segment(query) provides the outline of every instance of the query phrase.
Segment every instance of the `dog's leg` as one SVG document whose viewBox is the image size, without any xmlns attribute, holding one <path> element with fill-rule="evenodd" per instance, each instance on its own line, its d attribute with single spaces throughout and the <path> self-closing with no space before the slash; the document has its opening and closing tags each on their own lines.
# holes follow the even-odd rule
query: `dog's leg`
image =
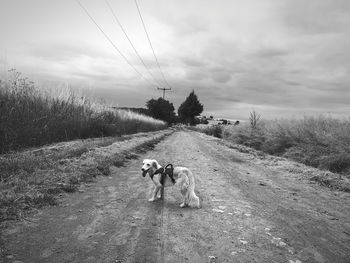
<svg viewBox="0 0 350 263">
<path fill-rule="evenodd" d="M 185 199 L 180 205 L 181 208 L 183 208 L 187 206 L 185 203 Z"/>
<path fill-rule="evenodd" d="M 161 198 L 161 189 L 159 189 L 156 195 L 156 198 L 159 199 Z"/>
<path fill-rule="evenodd" d="M 164 198 L 164 187 L 161 187 L 158 192 L 157 198 L 162 199 Z"/>
<path fill-rule="evenodd" d="M 188 201 L 186 197 L 185 198 L 184 196 L 183 201 L 180 205 L 181 208 L 187 207 L 188 205 Z"/>
<path fill-rule="evenodd" d="M 155 186 L 154 191 L 153 190 L 152 197 L 147 201 L 154 202 L 152 201 L 156 200 L 158 193 L 161 187 L 159 186 Z"/>
<path fill-rule="evenodd" d="M 183 197 L 183 201 L 180 205 L 181 208 L 188 206 L 187 205 L 186 199 L 188 198 L 186 198 L 187 194 L 187 188 L 184 186 L 182 186 L 181 191 L 181 193 Z"/>
<path fill-rule="evenodd" d="M 153 202 L 154 201 L 156 196 L 157 196 L 158 188 L 156 185 L 153 190 L 152 195 L 150 199 L 147 201 Z"/>
</svg>

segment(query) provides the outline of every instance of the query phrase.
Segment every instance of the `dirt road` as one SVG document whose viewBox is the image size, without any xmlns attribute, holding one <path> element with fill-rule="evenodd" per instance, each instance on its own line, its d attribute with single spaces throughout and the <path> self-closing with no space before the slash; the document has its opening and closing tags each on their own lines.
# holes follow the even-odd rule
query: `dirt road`
<svg viewBox="0 0 350 263">
<path fill-rule="evenodd" d="M 14 226 L 6 232 L 8 255 L 3 261 L 8 262 L 199 262 L 344 262 L 350 262 L 350 194 L 342 192 L 333 191 L 313 183 L 294 171 L 304 169 L 302 165 L 290 163 L 287 170 L 276 165 L 280 159 L 269 157 L 259 158 L 249 153 L 243 153 L 230 148 L 218 139 L 194 132 L 179 131 L 168 137 L 147 154 L 141 155 L 139 159 L 129 161 L 125 167 L 113 169 L 110 177 L 100 177 L 97 183 L 83 185 L 78 192 L 64 196 L 60 206 L 46 208 L 32 218 Z M 181 195 L 176 188 L 167 188 L 165 192 L 165 200 L 152 203 L 147 202 L 153 185 L 149 177 L 142 178 L 140 171 L 143 158 L 155 158 L 163 165 L 169 162 L 190 168 L 198 178 L 196 191 L 201 200 L 202 209 L 180 208 Z"/>
</svg>

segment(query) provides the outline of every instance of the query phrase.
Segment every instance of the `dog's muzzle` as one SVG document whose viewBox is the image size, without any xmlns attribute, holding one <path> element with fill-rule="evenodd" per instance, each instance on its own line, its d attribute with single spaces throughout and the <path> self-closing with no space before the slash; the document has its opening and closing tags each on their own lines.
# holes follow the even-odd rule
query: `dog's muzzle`
<svg viewBox="0 0 350 263">
<path fill-rule="evenodd" d="M 149 170 L 149 169 L 146 170 L 142 168 L 141 170 L 142 172 L 142 176 L 145 177 L 147 173 Z"/>
</svg>

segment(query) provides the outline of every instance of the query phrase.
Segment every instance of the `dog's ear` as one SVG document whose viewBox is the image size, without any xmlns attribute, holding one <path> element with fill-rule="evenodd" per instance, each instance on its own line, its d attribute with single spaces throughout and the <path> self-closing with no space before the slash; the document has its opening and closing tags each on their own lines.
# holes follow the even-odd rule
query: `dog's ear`
<svg viewBox="0 0 350 263">
<path fill-rule="evenodd" d="M 158 167 L 157 162 L 155 161 L 154 162 L 153 160 L 152 165 L 156 170 Z"/>
</svg>

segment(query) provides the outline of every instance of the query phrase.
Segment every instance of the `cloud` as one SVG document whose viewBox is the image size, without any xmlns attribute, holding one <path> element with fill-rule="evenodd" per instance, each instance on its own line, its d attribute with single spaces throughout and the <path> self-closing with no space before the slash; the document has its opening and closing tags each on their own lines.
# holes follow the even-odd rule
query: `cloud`
<svg viewBox="0 0 350 263">
<path fill-rule="evenodd" d="M 284 56 L 288 54 L 289 53 L 288 50 L 280 48 L 270 46 L 268 47 L 263 47 L 253 52 L 252 54 L 259 57 L 268 58 Z"/>
<path fill-rule="evenodd" d="M 284 83 L 291 86 L 298 86 L 303 85 L 299 82 L 286 80 L 284 80 Z"/>
<path fill-rule="evenodd" d="M 287 26 L 291 30 L 296 32 L 294 33 L 305 34 L 325 34 L 341 32 L 349 26 L 350 16 L 350 2 L 346 0 L 311 0 L 307 1 L 286 1 L 284 11 L 285 13 L 284 20 Z"/>
<path fill-rule="evenodd" d="M 275 116 L 299 114 L 306 112 L 348 112 L 346 100 L 349 96 L 350 72 L 350 54 L 348 50 L 350 43 L 350 2 L 346 0 L 283 0 L 249 0 L 245 1 L 231 0 L 214 1 L 196 0 L 187 2 L 150 0 L 140 5 L 159 61 L 165 76 L 174 89 L 167 94 L 177 108 L 189 94 L 193 88 L 204 105 L 205 111 L 232 115 L 247 116 L 252 108 L 256 108 L 266 116 Z M 58 23 L 43 25 L 40 20 L 34 23 L 29 19 L 17 25 L 25 33 L 22 40 L 18 35 L 6 38 L 13 48 L 9 49 L 9 59 L 20 63 L 22 68 L 39 75 L 79 83 L 90 83 L 98 94 L 126 105 L 143 106 L 146 98 L 160 96 L 155 84 L 150 85 L 136 74 L 115 51 L 85 16 L 85 20 L 76 19 L 77 10 L 70 9 L 62 26 Z M 115 6 L 124 12 L 118 12 L 126 29 L 145 62 L 156 78 L 162 82 L 162 77 L 152 53 L 133 4 L 115 1 Z M 99 21 L 135 67 L 147 78 L 152 79 L 132 50 L 121 32 L 116 32 L 113 18 L 106 15 L 106 8 L 102 3 L 86 0 L 95 17 Z M 66 6 L 57 2 L 54 6 L 65 11 Z M 47 33 L 57 31 L 57 38 Z M 68 23 L 73 28 L 66 28 Z M 25 38 L 26 46 L 22 46 Z M 135 99 L 135 91 L 139 95 Z M 12 18 L 11 23 L 17 23 Z"/>
<path fill-rule="evenodd" d="M 211 76 L 214 81 L 220 83 L 225 83 L 229 81 L 232 77 L 230 73 L 222 71 L 223 72 L 213 72 Z"/>
<path fill-rule="evenodd" d="M 192 71 L 188 70 L 186 74 L 186 79 L 196 81 L 198 81 L 206 79 L 207 77 L 203 72 L 199 71 Z"/>
<path fill-rule="evenodd" d="M 176 29 L 180 35 L 192 35 L 200 33 L 207 32 L 209 28 L 207 21 L 202 17 L 196 16 L 188 16 L 181 20 L 180 24 L 178 19 L 176 22 Z"/>
<path fill-rule="evenodd" d="M 202 57 L 202 59 L 188 57 L 184 57 L 183 59 L 182 57 L 182 61 L 186 66 L 193 67 L 203 67 L 205 64 Z"/>
<path fill-rule="evenodd" d="M 53 42 L 54 43 L 48 42 L 43 43 L 28 43 L 23 47 L 28 55 L 46 60 L 57 62 L 60 61 L 69 61 L 80 57 L 101 58 L 111 58 L 113 55 L 113 53 L 109 53 L 104 51 L 98 50 L 89 45 L 85 43 L 81 43 Z"/>
</svg>

